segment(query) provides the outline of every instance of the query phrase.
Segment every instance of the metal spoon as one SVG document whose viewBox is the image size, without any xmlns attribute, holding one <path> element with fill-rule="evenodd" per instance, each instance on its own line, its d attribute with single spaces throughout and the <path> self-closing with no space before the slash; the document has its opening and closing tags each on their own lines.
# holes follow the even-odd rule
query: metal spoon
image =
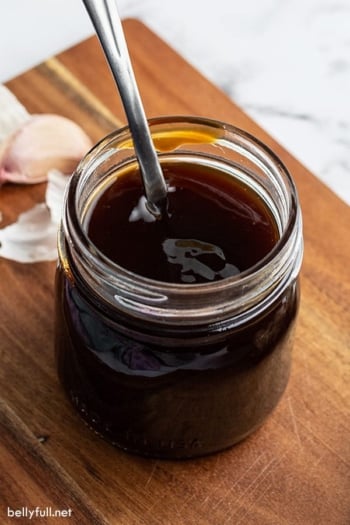
<svg viewBox="0 0 350 525">
<path fill-rule="evenodd" d="M 115 0 L 82 0 L 93 24 L 118 88 L 127 118 L 134 144 L 136 155 L 140 168 L 149 211 L 157 217 L 161 216 L 166 203 L 167 195 L 167 188 L 160 164 L 153 143 L 132 66 L 120 18 Z"/>
</svg>

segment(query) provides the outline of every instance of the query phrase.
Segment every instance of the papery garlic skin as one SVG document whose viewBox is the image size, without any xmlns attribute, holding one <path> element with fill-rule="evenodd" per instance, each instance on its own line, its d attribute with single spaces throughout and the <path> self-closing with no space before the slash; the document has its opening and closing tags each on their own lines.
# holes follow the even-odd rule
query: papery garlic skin
<svg viewBox="0 0 350 525">
<path fill-rule="evenodd" d="M 55 260 L 57 257 L 57 225 L 51 221 L 50 212 L 45 203 L 40 203 L 28 211 L 21 214 L 16 222 L 0 230 L 0 256 L 17 262 L 26 263 Z"/>
<path fill-rule="evenodd" d="M 50 170 L 48 173 L 48 182 L 46 190 L 45 199 L 46 204 L 50 211 L 51 219 L 54 223 L 58 225 L 61 221 L 65 191 L 67 185 L 69 181 L 69 177 L 65 175 L 57 170 Z"/>
<path fill-rule="evenodd" d="M 48 170 L 56 169 L 66 174 L 71 174 L 81 159 L 92 146 L 92 141 L 79 125 L 67 118 L 58 115 L 45 114 L 31 116 L 27 122 L 5 140 L 2 145 L 0 155 L 0 185 L 6 181 L 17 183 L 31 184 L 46 181 Z"/>
<path fill-rule="evenodd" d="M 30 119 L 30 114 L 26 109 L 11 92 L 11 91 L 4 86 L 0 84 L 0 152 L 2 149 L 1 145 L 9 136 Z"/>
<path fill-rule="evenodd" d="M 57 256 L 57 233 L 58 227 L 61 217 L 65 188 L 70 178 L 65 175 L 55 170 L 48 173 L 48 183 L 46 191 L 45 202 L 36 205 L 32 208 L 24 213 L 20 214 L 16 222 L 0 230 L 0 256 L 21 263 L 30 263 L 56 260 Z"/>
</svg>

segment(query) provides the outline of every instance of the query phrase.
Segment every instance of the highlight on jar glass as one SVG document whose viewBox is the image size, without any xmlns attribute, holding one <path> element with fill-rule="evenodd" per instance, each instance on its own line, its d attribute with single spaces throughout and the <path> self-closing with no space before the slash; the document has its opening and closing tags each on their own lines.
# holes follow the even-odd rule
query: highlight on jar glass
<svg viewBox="0 0 350 525">
<path fill-rule="evenodd" d="M 167 185 L 167 203 L 161 217 L 156 217 L 148 210 L 132 140 L 128 128 L 114 132 L 94 147 L 83 160 L 72 177 L 66 194 L 64 214 L 59 234 L 59 263 L 56 276 L 56 358 L 59 378 L 72 404 L 90 427 L 113 444 L 129 452 L 160 458 L 188 458 L 209 454 L 232 446 L 258 429 L 276 406 L 286 387 L 290 372 L 293 337 L 299 302 L 298 278 L 303 250 L 301 214 L 295 185 L 283 164 L 267 147 L 245 132 L 225 123 L 197 117 L 165 117 L 150 120 L 150 128 Z"/>
</svg>

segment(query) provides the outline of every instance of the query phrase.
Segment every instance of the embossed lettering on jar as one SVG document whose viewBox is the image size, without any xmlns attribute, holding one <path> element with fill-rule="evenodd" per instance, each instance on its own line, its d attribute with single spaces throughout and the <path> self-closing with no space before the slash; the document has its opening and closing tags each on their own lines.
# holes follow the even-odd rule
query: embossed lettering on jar
<svg viewBox="0 0 350 525">
<path fill-rule="evenodd" d="M 66 198 L 64 215 L 59 240 L 59 264 L 56 277 L 56 356 L 59 376 L 69 398 L 80 414 L 91 427 L 114 444 L 128 451 L 156 457 L 173 458 L 195 457 L 224 449 L 240 441 L 259 427 L 276 406 L 288 382 L 294 329 L 299 301 L 298 277 L 302 255 L 301 216 L 295 186 L 288 172 L 275 155 L 251 136 L 227 124 L 205 119 L 186 117 L 170 117 L 151 120 L 151 131 L 169 188 L 167 214 L 158 222 L 147 211 L 130 134 L 126 128 L 107 137 L 88 154 L 72 177 Z"/>
</svg>

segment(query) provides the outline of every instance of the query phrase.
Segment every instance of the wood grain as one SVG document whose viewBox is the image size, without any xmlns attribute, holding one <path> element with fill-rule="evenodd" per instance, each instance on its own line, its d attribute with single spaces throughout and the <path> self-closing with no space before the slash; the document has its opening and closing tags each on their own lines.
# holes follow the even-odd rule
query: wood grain
<svg viewBox="0 0 350 525">
<path fill-rule="evenodd" d="M 37 507 L 72 508 L 72 516 L 65 522 L 74 524 L 163 525 L 247 525 L 345 525 L 350 523 L 350 441 L 349 437 L 350 329 L 350 209 L 223 94 L 139 22 L 129 20 L 124 25 L 148 116 L 174 114 L 202 115 L 228 121 L 254 134 L 266 143 L 280 156 L 296 180 L 304 216 L 305 254 L 301 277 L 302 297 L 291 380 L 282 401 L 263 428 L 241 444 L 221 454 L 193 461 L 174 462 L 150 460 L 128 455 L 108 445 L 86 428 L 68 404 L 57 380 L 53 357 L 53 282 L 55 263 L 23 265 L 0 259 L 0 386 L 1 390 L 0 419 L 0 523 L 14 523 L 6 514 L 6 508 Z M 32 113 L 53 112 L 75 119 L 96 141 L 126 119 L 97 41 L 92 38 L 11 81 L 8 86 Z M 7 185 L 0 190 L 0 206 L 4 225 L 15 219 L 19 213 L 43 199 L 45 185 L 26 188 Z"/>
</svg>

